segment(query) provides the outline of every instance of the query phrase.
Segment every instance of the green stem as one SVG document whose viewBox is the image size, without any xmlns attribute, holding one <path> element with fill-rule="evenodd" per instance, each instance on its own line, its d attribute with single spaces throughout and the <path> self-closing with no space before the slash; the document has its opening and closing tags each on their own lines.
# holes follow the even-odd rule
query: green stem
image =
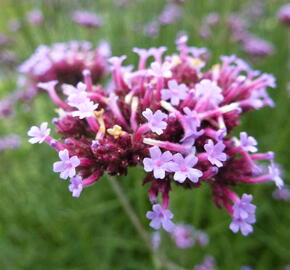
<svg viewBox="0 0 290 270">
<path fill-rule="evenodd" d="M 141 223 L 139 219 L 135 213 L 127 197 L 123 191 L 117 180 L 114 177 L 108 176 L 108 179 L 121 204 L 139 234 L 139 235 L 144 241 L 146 245 L 150 251 L 153 251 L 149 237 L 146 232 Z"/>
<path fill-rule="evenodd" d="M 154 251 L 152 247 L 150 239 L 147 233 L 135 212 L 128 199 L 122 188 L 119 184 L 115 177 L 109 176 L 107 176 L 107 178 L 112 187 L 113 190 L 117 196 L 121 204 L 128 216 L 135 228 L 139 235 L 144 241 L 147 247 L 152 254 L 156 269 L 177 270 L 185 270 L 184 268 L 174 263 L 169 261 L 166 257 L 161 254 Z"/>
</svg>

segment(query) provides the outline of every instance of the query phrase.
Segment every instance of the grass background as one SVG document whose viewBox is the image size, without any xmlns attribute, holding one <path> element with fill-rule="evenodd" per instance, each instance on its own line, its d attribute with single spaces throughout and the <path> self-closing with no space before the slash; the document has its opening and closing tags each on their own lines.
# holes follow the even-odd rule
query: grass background
<svg viewBox="0 0 290 270">
<path fill-rule="evenodd" d="M 25 138 L 21 148 L 0 153 L 0 269 L 155 269 L 151 255 L 145 248 L 121 207 L 105 178 L 91 188 L 85 190 L 79 199 L 73 199 L 67 189 L 67 183 L 60 181 L 57 175 L 51 171 L 52 163 L 58 159 L 56 153 L 45 145 L 32 146 L 27 143 L 25 135 L 30 126 L 51 119 L 54 115 L 53 106 L 44 95 L 39 95 L 28 112 L 19 111 L 12 120 L 0 120 L 0 134 L 18 133 Z M 159 36 L 155 38 L 145 37 L 142 33 L 133 31 L 134 25 L 146 23 L 158 16 L 166 1 L 156 0 L 133 1 L 121 8 L 115 6 L 111 0 L 62 0 L 57 1 L 1 0 L 0 19 L 0 31 L 9 35 L 15 41 L 12 49 L 19 58 L 19 63 L 29 57 L 38 45 L 77 39 L 88 40 L 95 44 L 102 39 L 108 40 L 112 46 L 113 55 L 127 54 L 129 58 L 126 63 L 136 63 L 137 58 L 131 51 L 131 47 L 167 46 L 170 53 L 174 50 L 176 33 L 181 30 L 187 31 L 191 45 L 208 47 L 212 54 L 212 61 L 217 60 L 221 54 L 230 54 L 234 53 L 251 61 L 240 49 L 239 45 L 231 42 L 225 23 L 226 19 L 231 12 L 237 12 L 246 4 L 253 1 L 221 0 L 187 0 L 184 6 L 184 17 L 178 24 L 162 27 Z M 253 265 L 255 270 L 280 269 L 290 261 L 290 207 L 286 202 L 274 201 L 271 196 L 274 184 L 240 187 L 238 192 L 251 192 L 254 196 L 254 202 L 257 206 L 257 222 L 254 233 L 247 237 L 233 234 L 228 228 L 231 219 L 225 211 L 218 210 L 212 202 L 210 191 L 206 185 L 197 190 L 185 190 L 175 187 L 172 193 L 171 208 L 175 215 L 175 221 L 183 221 L 207 232 L 210 237 L 210 244 L 204 248 L 195 247 L 187 250 L 178 250 L 166 235 L 162 247 L 170 259 L 188 269 L 200 262 L 206 254 L 212 254 L 216 259 L 219 270 L 237 270 L 242 265 Z M 265 10 L 264 15 L 252 24 L 251 31 L 275 44 L 276 51 L 274 55 L 253 63 L 254 67 L 263 71 L 273 73 L 278 80 L 278 88 L 269 92 L 277 104 L 275 109 L 266 108 L 244 115 L 240 130 L 246 130 L 258 139 L 261 151 L 272 150 L 276 152 L 276 160 L 285 168 L 285 181 L 289 183 L 290 165 L 290 154 L 289 141 L 290 137 L 289 102 L 286 89 L 289 78 L 289 46 L 287 29 L 278 23 L 275 13 L 284 0 L 264 0 Z M 147 228 L 148 222 L 144 216 L 150 206 L 147 199 L 147 186 L 141 186 L 143 174 L 142 169 L 133 169 L 128 176 L 123 178 L 121 183 L 140 218 Z M 85 9 L 99 13 L 104 17 L 105 23 L 103 27 L 89 31 L 71 22 L 70 13 L 77 9 Z M 40 8 L 44 14 L 46 20 L 43 26 L 30 26 L 26 24 L 19 32 L 10 34 L 7 30 L 7 20 L 17 18 L 24 23 L 25 15 L 31 8 Z M 222 21 L 215 29 L 213 36 L 206 42 L 199 38 L 198 31 L 202 23 L 202 17 L 213 11 L 221 13 Z M 14 71 L 5 70 L 1 67 L 0 93 L 2 98 L 15 87 L 16 75 Z"/>
</svg>

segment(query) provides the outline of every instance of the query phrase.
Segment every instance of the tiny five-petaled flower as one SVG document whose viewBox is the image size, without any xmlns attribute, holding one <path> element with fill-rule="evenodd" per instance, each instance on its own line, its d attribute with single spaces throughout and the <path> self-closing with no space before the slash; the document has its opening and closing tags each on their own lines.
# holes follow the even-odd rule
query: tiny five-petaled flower
<svg viewBox="0 0 290 270">
<path fill-rule="evenodd" d="M 45 122 L 41 124 L 40 127 L 34 126 L 31 127 L 27 134 L 28 136 L 33 137 L 29 139 L 29 143 L 33 144 L 37 143 L 41 143 L 48 137 L 50 133 L 50 129 L 48 128 L 48 124 L 49 123 Z"/>
<path fill-rule="evenodd" d="M 65 149 L 59 152 L 59 157 L 61 161 L 55 162 L 53 165 L 53 171 L 56 172 L 60 172 L 60 177 L 63 179 L 67 179 L 69 176 L 70 178 L 76 175 L 76 170 L 75 168 L 80 165 L 80 161 L 77 156 L 75 156 L 69 157 L 69 153 L 67 149 Z"/>
<path fill-rule="evenodd" d="M 159 204 L 156 204 L 152 206 L 153 211 L 148 211 L 146 215 L 147 219 L 151 219 L 150 226 L 155 229 L 157 230 L 161 228 L 162 226 L 165 231 L 170 232 L 174 230 L 175 225 L 171 220 L 173 217 L 173 215 L 171 211 L 167 209 L 162 208 Z"/>
</svg>

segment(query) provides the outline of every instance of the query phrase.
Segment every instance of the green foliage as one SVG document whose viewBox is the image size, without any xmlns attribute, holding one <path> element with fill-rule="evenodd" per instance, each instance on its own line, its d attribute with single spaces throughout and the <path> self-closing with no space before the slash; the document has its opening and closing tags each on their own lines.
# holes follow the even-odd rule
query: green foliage
<svg viewBox="0 0 290 270">
<path fill-rule="evenodd" d="M 73 199 L 67 189 L 67 182 L 62 182 L 51 170 L 52 163 L 57 159 L 55 152 L 45 145 L 27 145 L 25 134 L 30 126 L 51 119 L 54 114 L 52 104 L 48 103 L 46 95 L 41 95 L 34 101 L 30 111 L 24 113 L 21 107 L 14 119 L 0 122 L 0 134 L 18 133 L 24 137 L 23 147 L 18 150 L 0 153 L 0 269 L 119 269 L 154 269 L 153 260 L 120 205 L 105 178 L 91 188 L 86 189 L 79 199 Z M 20 62 L 29 57 L 37 45 L 77 39 L 88 40 L 95 44 L 102 39 L 108 40 L 112 45 L 113 55 L 129 54 L 127 63 L 136 62 L 137 58 L 131 51 L 131 47 L 145 47 L 165 45 L 173 52 L 176 33 L 180 30 L 187 30 L 192 45 L 208 47 L 211 51 L 213 60 L 217 60 L 220 55 L 234 53 L 245 58 L 238 45 L 230 41 L 228 30 L 225 26 L 225 21 L 229 13 L 238 11 L 242 4 L 252 1 L 220 0 L 187 0 L 184 7 L 185 15 L 179 24 L 162 27 L 159 37 L 153 38 L 145 37 L 142 33 L 133 31 L 134 25 L 149 22 L 161 11 L 165 1 L 148 0 L 134 1 L 121 8 L 115 6 L 111 0 L 58 1 L 2 0 L 0 12 L 0 30 L 7 33 L 6 24 L 9 19 L 18 19 L 25 23 L 25 14 L 32 8 L 40 8 L 44 14 L 45 20 L 44 26 L 32 26 L 25 24 L 22 29 L 11 36 L 15 41 L 12 50 L 17 54 Z M 177 221 L 184 221 L 206 231 L 210 237 L 210 244 L 204 248 L 195 247 L 184 251 L 176 248 L 169 237 L 164 235 L 162 247 L 169 259 L 191 270 L 207 253 L 215 256 L 220 270 L 232 270 L 239 269 L 241 265 L 253 265 L 255 270 L 282 269 L 283 265 L 290 263 L 289 254 L 290 235 L 289 230 L 290 220 L 289 203 L 274 201 L 271 196 L 274 185 L 263 184 L 242 190 L 254 193 L 254 202 L 258 206 L 255 233 L 247 237 L 233 234 L 228 228 L 230 219 L 226 212 L 216 208 L 212 202 L 210 191 L 206 185 L 196 190 L 185 190 L 175 186 L 172 195 L 171 207 Z M 285 180 L 289 180 L 290 154 L 288 143 L 290 137 L 289 100 L 287 96 L 286 86 L 289 80 L 289 44 L 287 29 L 278 23 L 276 16 L 277 8 L 286 1 L 278 0 L 265 0 L 265 16 L 255 22 L 251 30 L 261 37 L 271 41 L 276 47 L 275 55 L 254 63 L 255 68 L 275 74 L 278 81 L 278 88 L 270 93 L 277 105 L 275 109 L 266 108 L 243 117 L 241 129 L 246 130 L 258 139 L 261 150 L 274 150 L 277 154 L 276 159 L 285 167 Z M 141 220 L 148 229 L 145 213 L 150 206 L 147 199 L 147 186 L 142 186 L 142 169 L 135 169 L 119 180 Z M 71 22 L 70 13 L 79 8 L 97 12 L 104 17 L 105 25 L 99 29 L 87 30 Z M 202 17 L 212 11 L 219 12 L 223 19 L 221 24 L 217 26 L 211 39 L 205 42 L 199 38 L 198 31 L 202 23 Z M 0 96 L 3 97 L 15 88 L 15 73 L 7 72 L 0 75 Z"/>
</svg>

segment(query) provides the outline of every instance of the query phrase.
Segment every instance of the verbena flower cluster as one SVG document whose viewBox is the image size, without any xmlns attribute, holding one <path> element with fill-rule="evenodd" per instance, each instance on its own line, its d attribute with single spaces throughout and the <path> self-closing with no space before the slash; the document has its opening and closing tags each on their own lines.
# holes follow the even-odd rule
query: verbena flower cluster
<svg viewBox="0 0 290 270">
<path fill-rule="evenodd" d="M 274 45 L 272 43 L 257 36 L 250 31 L 250 26 L 254 24 L 259 16 L 255 15 L 251 17 L 248 13 L 243 15 L 243 10 L 238 13 L 233 13 L 228 16 L 227 20 L 227 24 L 229 31 L 230 38 L 232 41 L 240 43 L 242 50 L 252 57 L 256 59 L 262 57 L 273 55 L 275 51 Z M 215 36 L 213 34 L 217 27 L 221 22 L 221 15 L 215 12 L 211 13 L 204 17 L 202 25 L 200 29 L 200 36 L 204 39 L 208 39 Z M 253 8 L 251 4 L 251 9 Z"/>
<path fill-rule="evenodd" d="M 14 110 L 14 105 L 20 102 L 30 102 L 39 91 L 38 83 L 55 80 L 60 84 L 69 84 L 76 85 L 83 77 L 83 70 L 88 70 L 91 74 L 93 83 L 98 83 L 108 72 L 108 66 L 107 59 L 111 54 L 110 47 L 108 43 L 104 41 L 101 42 L 97 48 L 93 48 L 92 43 L 85 41 L 78 41 L 74 40 L 66 43 L 57 43 L 51 46 L 39 46 L 31 57 L 17 68 L 21 75 L 18 84 L 18 89 L 10 94 L 5 98 L 0 101 L 0 118 L 10 116 Z"/>
<path fill-rule="evenodd" d="M 209 238 L 207 234 L 201 230 L 197 230 L 192 226 L 188 224 L 176 224 L 173 229 L 170 233 L 172 239 L 176 246 L 177 247 L 181 249 L 185 249 L 190 248 L 194 246 L 199 246 L 203 247 L 207 245 L 209 241 Z M 155 231 L 154 233 L 153 231 L 151 238 L 151 242 L 153 250 L 157 250 L 159 248 L 161 241 L 161 235 L 159 231 Z"/>
<path fill-rule="evenodd" d="M 280 22 L 284 23 L 284 24 L 289 26 L 290 24 L 290 3 L 284 5 L 279 9 L 278 14 L 278 18 L 280 21 Z"/>
<path fill-rule="evenodd" d="M 76 84 L 64 84 L 52 77 L 47 78 L 47 82 L 36 85 L 47 91 L 54 103 L 59 107 L 57 111 L 59 115 L 52 122 L 59 135 L 59 139 L 51 137 L 47 122 L 33 127 L 28 132 L 31 144 L 46 142 L 58 152 L 59 160 L 53 164 L 53 171 L 60 174 L 60 178 L 70 180 L 69 189 L 74 197 L 79 197 L 83 190 L 95 183 L 105 174 L 115 176 L 126 175 L 129 167 L 142 166 L 146 173 L 143 183 L 149 186 L 149 198 L 152 205 L 152 211 L 148 211 L 146 216 L 150 221 L 150 226 L 155 229 L 163 229 L 170 232 L 174 232 L 173 214 L 169 209 L 170 191 L 178 186 L 187 189 L 197 189 L 203 184 L 207 184 L 211 187 L 213 200 L 219 208 L 225 208 L 232 218 L 230 229 L 235 233 L 239 231 L 244 235 L 252 233 L 256 207 L 252 203 L 253 197 L 249 194 L 237 195 L 233 190 L 236 186 L 273 181 L 280 188 L 283 184 L 278 167 L 274 162 L 274 152 L 258 153 L 256 139 L 245 132 L 241 132 L 238 137 L 233 136 L 233 131 L 240 123 L 240 116 L 249 111 L 259 109 L 265 106 L 274 106 L 273 102 L 266 92 L 267 87 L 275 88 L 275 80 L 272 75 L 253 70 L 247 63 L 235 56 L 222 56 L 219 63 L 209 66 L 204 57 L 204 49 L 187 46 L 187 36 L 182 36 L 176 40 L 178 52 L 164 57 L 165 47 L 145 49 L 136 48 L 132 50 L 140 56 L 137 70 L 122 65 L 127 56 L 111 57 L 108 61 L 111 65 L 111 79 L 106 86 L 97 83 L 103 74 L 103 69 L 92 70 L 82 66 L 68 66 L 63 74 L 70 77 L 72 68 L 78 71 L 82 69 L 83 78 Z M 21 67 L 29 74 L 43 74 L 43 69 L 47 70 L 46 57 L 32 66 L 35 60 L 30 60 Z M 62 59 L 67 51 L 59 50 L 58 59 Z M 95 66 L 103 66 L 103 57 L 100 63 Z M 259 167 L 261 161 L 265 163 Z"/>
</svg>

